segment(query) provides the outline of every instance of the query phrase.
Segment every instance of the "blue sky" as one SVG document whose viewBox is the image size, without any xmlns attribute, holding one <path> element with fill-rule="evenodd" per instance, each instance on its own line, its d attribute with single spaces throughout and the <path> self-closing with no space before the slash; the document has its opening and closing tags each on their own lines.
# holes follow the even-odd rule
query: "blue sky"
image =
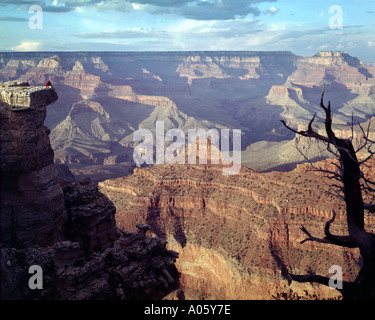
<svg viewBox="0 0 375 320">
<path fill-rule="evenodd" d="M 0 0 L 0 51 L 105 51 L 109 50 L 134 51 L 217 50 L 286 50 L 302 56 L 312 55 L 321 50 L 333 50 L 346 51 L 366 62 L 375 62 L 375 0 L 336 0 L 332 1 L 322 0 L 299 1 L 279 0 L 270 1 L 256 0 Z M 42 10 L 42 29 L 33 29 L 29 27 L 29 21 L 37 12 L 28 13 L 31 5 L 38 5 Z M 337 10 L 329 11 L 332 5 Z M 342 18 L 342 28 L 338 28 L 340 24 Z M 337 8 L 342 9 L 342 16 Z"/>
</svg>

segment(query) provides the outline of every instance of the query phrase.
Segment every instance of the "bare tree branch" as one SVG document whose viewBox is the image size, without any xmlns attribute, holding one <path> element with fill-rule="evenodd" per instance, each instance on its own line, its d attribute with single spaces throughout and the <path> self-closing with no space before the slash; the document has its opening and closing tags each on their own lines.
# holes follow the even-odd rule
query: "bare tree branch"
<svg viewBox="0 0 375 320">
<path fill-rule="evenodd" d="M 296 144 L 292 146 L 300 153 L 313 169 L 314 170 L 308 170 L 306 171 L 311 171 L 325 173 L 329 175 L 327 177 L 330 179 L 335 179 L 340 182 L 342 182 L 342 178 L 340 174 L 336 172 L 329 170 L 322 169 L 315 166 L 315 165 L 311 160 L 306 157 L 304 153 L 300 150 Z M 335 166 L 337 166 L 336 163 Z"/>
<path fill-rule="evenodd" d="M 292 280 L 303 283 L 306 282 L 312 282 L 321 284 L 326 286 L 330 286 L 329 284 L 330 278 L 314 274 L 300 275 L 289 274 L 289 276 Z M 334 288 L 337 290 L 342 294 L 344 298 L 349 299 L 347 298 L 352 298 L 353 294 L 353 291 L 357 288 L 357 284 L 353 282 L 343 281 L 342 284 L 342 289 L 340 288 Z"/>
<path fill-rule="evenodd" d="M 333 209 L 333 214 L 332 218 L 328 221 L 326 222 L 324 231 L 325 233 L 325 238 L 318 238 L 313 236 L 308 232 L 304 226 L 301 227 L 301 230 L 309 237 L 304 240 L 300 242 L 301 244 L 307 241 L 311 241 L 336 245 L 344 247 L 354 248 L 358 247 L 358 245 L 352 241 L 352 239 L 348 236 L 339 236 L 331 234 L 329 230 L 331 224 L 334 222 L 336 215 L 335 211 Z"/>
<path fill-rule="evenodd" d="M 280 122 L 282 122 L 286 128 L 295 133 L 306 137 L 315 138 L 328 143 L 332 142 L 328 139 L 328 138 L 321 135 L 311 129 L 311 122 L 310 120 L 309 126 L 309 130 L 307 131 L 298 131 L 288 126 L 284 120 L 280 120 Z"/>
<path fill-rule="evenodd" d="M 324 136 L 315 131 L 312 126 L 316 116 L 315 114 L 310 121 L 306 131 L 298 131 L 289 127 L 282 119 L 281 121 L 287 129 L 299 135 L 307 137 L 314 138 L 327 143 L 327 150 L 333 154 L 338 156 L 340 162 L 339 173 L 330 177 L 340 177 L 343 186 L 334 186 L 342 191 L 346 207 L 346 218 L 348 227 L 349 235 L 345 236 L 333 235 L 330 231 L 330 226 L 335 219 L 335 212 L 330 220 L 326 222 L 324 231 L 325 235 L 323 239 L 312 236 L 303 225 L 301 229 L 308 237 L 301 242 L 312 241 L 337 245 L 343 247 L 353 248 L 358 247 L 363 261 L 359 274 L 354 282 L 345 282 L 342 292 L 346 297 L 353 298 L 375 298 L 375 235 L 365 231 L 364 224 L 364 210 L 375 212 L 375 204 L 364 203 L 362 195 L 362 191 L 369 192 L 375 192 L 374 188 L 372 187 L 375 183 L 366 178 L 361 170 L 360 165 L 366 165 L 366 161 L 372 158 L 375 153 L 370 149 L 375 142 L 369 138 L 370 128 L 370 121 L 366 132 L 359 123 L 359 126 L 363 134 L 364 143 L 355 151 L 352 143 L 354 135 L 353 114 L 352 117 L 352 135 L 351 139 L 344 139 L 336 137 L 332 129 L 332 118 L 330 101 L 326 107 L 323 102 L 324 92 L 324 83 L 323 85 L 320 106 L 323 110 L 325 114 L 325 118 L 324 123 L 327 136 Z M 289 274 L 289 279 L 301 282 L 315 282 L 328 285 L 329 278 L 316 275 L 295 275 Z M 364 160 L 359 163 L 356 152 L 365 148 L 370 155 Z M 338 154 L 332 150 L 331 144 L 337 149 Z M 325 172 L 332 175 L 332 172 Z"/>
<path fill-rule="evenodd" d="M 326 222 L 324 230 L 325 234 L 325 239 L 329 240 L 332 244 L 344 247 L 355 248 L 359 246 L 352 240 L 350 236 L 340 236 L 331 234 L 330 229 L 329 231 L 330 226 L 334 221 L 336 216 L 336 212 L 332 209 L 332 218 L 328 221 Z"/>
<path fill-rule="evenodd" d="M 302 245 L 304 242 L 311 241 L 323 243 L 327 243 L 331 244 L 330 240 L 318 238 L 313 236 L 308 232 L 304 226 L 303 227 L 302 225 L 301 230 L 309 237 L 300 242 Z"/>
</svg>

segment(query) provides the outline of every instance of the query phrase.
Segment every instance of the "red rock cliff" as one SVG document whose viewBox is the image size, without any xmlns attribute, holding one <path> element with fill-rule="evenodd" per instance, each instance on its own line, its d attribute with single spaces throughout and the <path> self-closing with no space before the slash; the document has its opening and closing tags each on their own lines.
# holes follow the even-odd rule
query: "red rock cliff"
<svg viewBox="0 0 375 320">
<path fill-rule="evenodd" d="M 120 227 L 130 229 L 134 223 L 145 222 L 151 224 L 157 235 L 168 239 L 169 246 L 180 253 L 177 266 L 181 274 L 182 289 L 186 299 L 269 299 L 281 292 L 287 292 L 289 288 L 272 256 L 271 251 L 277 251 L 294 273 L 305 273 L 312 268 L 317 274 L 328 275 L 328 268 L 334 264 L 341 265 L 348 280 L 354 278 L 358 267 L 353 259 L 359 257 L 356 250 L 342 250 L 317 243 L 308 242 L 299 244 L 305 237 L 300 228 L 302 224 L 314 235 L 323 236 L 324 223 L 331 217 L 333 208 L 338 214 L 332 230 L 339 234 L 346 234 L 346 223 L 343 204 L 327 193 L 329 181 L 322 176 L 309 172 L 302 166 L 289 173 L 272 172 L 265 175 L 242 167 L 240 174 L 232 176 L 223 176 L 220 166 L 204 165 L 163 165 L 149 168 L 140 168 L 135 170 L 133 175 L 122 178 L 105 181 L 99 184 L 100 190 L 114 202 L 118 210 L 117 223 Z M 292 290 L 305 297 L 304 289 L 322 299 L 336 294 L 333 290 L 292 283 Z M 375 222 L 373 217 L 366 217 L 366 223 L 373 227 Z"/>
</svg>

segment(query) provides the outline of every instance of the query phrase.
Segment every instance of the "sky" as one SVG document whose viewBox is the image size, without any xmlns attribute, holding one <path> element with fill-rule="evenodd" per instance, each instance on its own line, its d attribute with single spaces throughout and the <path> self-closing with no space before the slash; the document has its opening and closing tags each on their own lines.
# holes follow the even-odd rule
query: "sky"
<svg viewBox="0 0 375 320">
<path fill-rule="evenodd" d="M 245 50 L 254 51 L 289 51 L 302 56 L 310 56 L 322 50 L 345 51 L 365 62 L 375 62 L 375 0 L 311 0 L 307 1 L 293 0 L 111 0 L 0 0 L 0 51 L 222 51 L 230 50 L 239 51 Z"/>
</svg>

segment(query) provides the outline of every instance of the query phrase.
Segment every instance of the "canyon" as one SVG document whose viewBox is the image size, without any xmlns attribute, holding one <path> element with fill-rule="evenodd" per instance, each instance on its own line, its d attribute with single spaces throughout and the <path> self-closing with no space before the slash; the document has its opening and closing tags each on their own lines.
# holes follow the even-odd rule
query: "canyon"
<svg viewBox="0 0 375 320">
<path fill-rule="evenodd" d="M 276 256 L 295 274 L 315 273 L 330 277 L 329 269 L 333 264 L 343 267 L 344 280 L 353 281 L 359 270 L 357 249 L 340 248 L 310 241 L 300 243 L 306 236 L 301 230 L 302 225 L 316 237 L 324 237 L 324 225 L 336 211 L 336 218 L 331 227 L 333 234 L 347 234 L 344 203 L 332 194 L 333 182 L 322 173 L 314 172 L 306 162 L 305 156 L 322 168 L 336 169 L 325 146 L 312 139 L 297 136 L 282 125 L 278 119 L 299 130 L 304 130 L 315 113 L 314 129 L 324 133 L 323 115 L 319 107 L 322 86 L 325 85 L 325 100 L 331 101 L 335 133 L 341 137 L 353 137 L 353 143 L 358 149 L 364 142 L 362 129 L 368 130 L 370 139 L 375 140 L 375 67 L 343 52 L 322 51 L 311 57 L 301 57 L 289 52 L 44 52 L 0 53 L 0 92 L 0 105 L 2 137 L 2 273 L 8 298 L 29 299 L 274 299 L 289 293 L 304 299 L 340 299 L 340 294 L 326 287 L 287 281 L 282 274 Z M 136 145 L 132 136 L 139 128 L 147 129 L 156 137 L 155 123 L 163 120 L 165 130 L 214 129 L 241 129 L 241 147 L 242 165 L 239 174 L 223 176 L 224 164 L 201 164 L 136 166 L 132 156 Z M 47 287 L 42 296 L 26 287 L 27 266 L 38 263 L 45 270 Z M 372 159 L 363 169 L 368 178 L 374 180 L 375 163 Z M 375 232 L 374 215 L 366 214 L 365 221 L 368 231 Z M 357 153 L 360 159 L 367 158 L 366 148 Z M 53 87 L 45 87 L 46 80 L 52 80 Z M 213 147 L 209 143 L 207 155 Z"/>
<path fill-rule="evenodd" d="M 181 297 L 185 299 L 272 299 L 283 293 L 291 292 L 303 299 L 339 299 L 340 295 L 333 289 L 318 285 L 293 283 L 289 286 L 287 280 L 283 277 L 274 255 L 278 255 L 289 268 L 289 272 L 296 274 L 314 273 L 329 276 L 329 269 L 333 264 L 343 267 L 344 280 L 353 281 L 358 271 L 358 250 L 338 247 L 310 241 L 300 244 L 307 236 L 299 229 L 303 226 L 316 237 L 324 237 L 324 224 L 331 218 L 334 209 L 337 215 L 331 229 L 334 234 L 347 234 L 345 204 L 331 193 L 332 181 L 321 173 L 311 171 L 310 165 L 299 165 L 294 171 L 262 173 L 243 167 L 237 176 L 223 176 L 221 165 L 203 165 L 161 165 L 145 168 L 135 168 L 133 175 L 99 182 L 99 189 L 111 199 L 117 208 L 116 222 L 121 229 L 134 230 L 134 223 L 146 223 L 152 226 L 153 234 L 168 240 L 168 248 L 180 253 L 176 264 L 181 276 L 181 286 L 178 291 L 170 294 L 166 299 L 175 299 Z M 375 227 L 375 217 L 369 213 L 364 221 L 372 232 Z M 372 161 L 367 172 L 369 178 L 373 178 L 375 161 Z M 318 164 L 322 168 L 333 168 L 332 164 L 324 161 Z"/>
<path fill-rule="evenodd" d="M 81 178 L 89 176 L 96 181 L 130 174 L 135 166 L 132 157 L 134 148 L 133 133 L 140 128 L 148 129 L 155 133 L 155 121 L 164 121 L 166 131 L 172 128 L 180 129 L 185 132 L 189 129 L 242 129 L 242 164 L 257 171 L 289 170 L 305 160 L 294 148 L 295 138 L 278 120 L 283 119 L 290 125 L 296 127 L 306 125 L 316 112 L 318 121 L 323 116 L 318 105 L 323 82 L 326 89 L 326 99 L 331 101 L 337 127 L 341 130 L 351 130 L 347 123 L 364 123 L 375 114 L 375 67 L 371 64 L 366 64 L 344 52 L 322 51 L 311 57 L 301 57 L 290 52 L 234 51 L 190 52 L 25 52 L 0 53 L 0 81 L 18 80 L 27 81 L 32 85 L 43 85 L 50 79 L 59 94 L 59 100 L 49 107 L 46 120 L 47 127 L 51 129 L 51 144 L 54 151 L 56 163 L 67 163 L 75 175 Z M 308 140 L 300 139 L 301 145 L 310 146 L 311 157 L 318 160 L 328 156 Z"/>
</svg>

